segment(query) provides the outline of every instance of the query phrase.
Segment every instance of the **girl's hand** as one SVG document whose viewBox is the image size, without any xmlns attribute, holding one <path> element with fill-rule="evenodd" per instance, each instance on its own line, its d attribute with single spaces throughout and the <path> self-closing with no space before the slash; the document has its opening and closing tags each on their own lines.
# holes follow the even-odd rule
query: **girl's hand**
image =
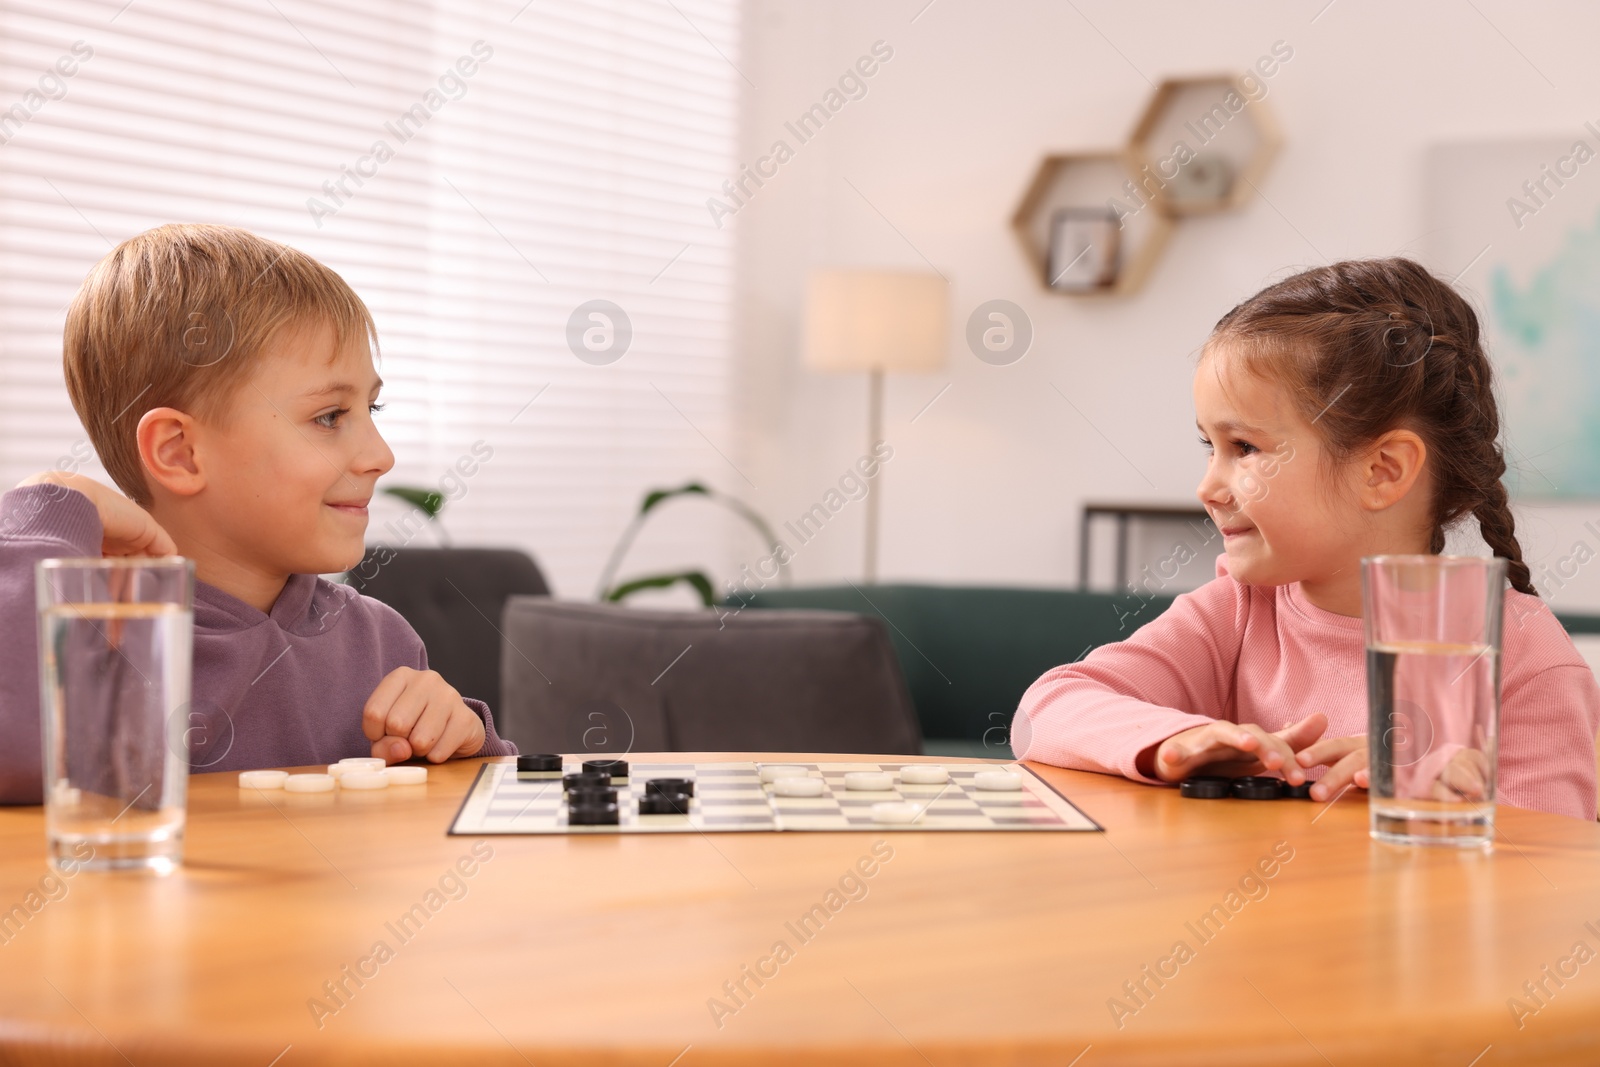
<svg viewBox="0 0 1600 1067">
<path fill-rule="evenodd" d="M 1472 801 L 1481 802 L 1486 798 L 1489 775 L 1488 756 L 1482 751 L 1471 748 L 1461 748 L 1449 760 L 1432 786 L 1433 799 L 1451 802 Z"/>
<path fill-rule="evenodd" d="M 1311 789 L 1312 800 L 1323 801 L 1332 799 L 1351 786 L 1363 789 L 1369 788 L 1368 744 L 1366 735 L 1324 739 L 1300 750 L 1295 757 L 1300 766 L 1308 768 L 1322 764 L 1329 764 L 1329 769 Z"/>
<path fill-rule="evenodd" d="M 53 484 L 77 490 L 87 496 L 96 509 L 103 528 L 102 554 L 106 556 L 166 556 L 178 554 L 171 537 L 145 510 L 117 491 L 83 475 L 54 470 L 34 475 L 18 483 L 18 488 L 36 484 Z"/>
<path fill-rule="evenodd" d="M 1168 738 L 1157 747 L 1150 767 L 1141 766 L 1151 777 L 1170 782 L 1179 781 L 1204 768 L 1207 772 L 1232 776 L 1258 774 L 1267 771 L 1280 771 L 1292 785 L 1304 782 L 1305 776 L 1295 758 L 1297 751 L 1311 744 L 1327 728 L 1327 717 L 1319 712 L 1315 712 L 1287 728 L 1271 733 L 1254 724 L 1241 724 L 1219 721 L 1183 731 Z"/>
</svg>

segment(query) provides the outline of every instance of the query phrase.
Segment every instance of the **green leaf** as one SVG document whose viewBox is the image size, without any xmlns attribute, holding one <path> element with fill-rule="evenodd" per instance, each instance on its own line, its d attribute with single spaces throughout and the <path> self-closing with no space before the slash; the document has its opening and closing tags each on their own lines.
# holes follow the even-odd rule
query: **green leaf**
<svg viewBox="0 0 1600 1067">
<path fill-rule="evenodd" d="M 704 606 L 711 608 L 714 604 L 714 591 L 710 580 L 702 571 L 690 571 L 657 575 L 640 578 L 621 583 L 605 595 L 606 602 L 618 602 L 639 590 L 669 588 L 680 582 L 686 583 L 698 591 Z"/>
<path fill-rule="evenodd" d="M 444 496 L 437 491 L 407 486 L 384 487 L 383 492 L 396 497 L 421 510 L 431 519 L 437 518 L 444 504 Z"/>
<path fill-rule="evenodd" d="M 697 482 L 690 482 L 676 489 L 662 490 L 653 490 L 646 495 L 639 510 L 639 515 L 644 515 L 653 509 L 658 504 L 673 497 L 688 494 L 711 495 L 706 487 Z"/>
</svg>

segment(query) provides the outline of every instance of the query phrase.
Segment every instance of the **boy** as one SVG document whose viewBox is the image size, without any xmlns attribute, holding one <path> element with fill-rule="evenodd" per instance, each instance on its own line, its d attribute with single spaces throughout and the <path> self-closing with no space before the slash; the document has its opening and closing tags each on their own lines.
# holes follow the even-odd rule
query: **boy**
<svg viewBox="0 0 1600 1067">
<path fill-rule="evenodd" d="M 193 703 L 189 713 L 192 770 L 224 770 L 320 764 L 359 754 L 402 760 L 515 754 L 516 748 L 496 735 L 488 706 L 462 697 L 428 666 L 422 641 L 394 610 L 316 575 L 346 570 L 362 558 L 368 500 L 395 459 L 371 419 L 381 385 L 374 368 L 375 327 L 365 306 L 336 273 L 300 252 L 231 227 L 168 224 L 123 242 L 92 270 L 67 312 L 63 358 L 69 395 L 105 467 L 126 496 L 81 475 L 54 470 L 33 476 L 0 497 L 0 729 L 0 803 L 39 803 L 43 792 L 33 564 L 45 557 L 181 554 L 196 564 Z"/>
</svg>

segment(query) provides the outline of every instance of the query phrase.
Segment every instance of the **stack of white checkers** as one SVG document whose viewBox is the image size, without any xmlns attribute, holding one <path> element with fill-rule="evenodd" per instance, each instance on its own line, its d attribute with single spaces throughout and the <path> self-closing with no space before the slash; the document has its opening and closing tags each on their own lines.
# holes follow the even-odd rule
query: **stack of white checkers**
<svg viewBox="0 0 1600 1067">
<path fill-rule="evenodd" d="M 372 757 L 351 757 L 329 765 L 326 773 L 309 773 L 293 774 L 280 770 L 257 770 L 241 772 L 239 776 L 240 789 L 273 790 L 301 793 L 321 793 L 334 791 L 336 787 L 347 790 L 362 791 L 384 789 L 392 785 L 398 786 L 426 784 L 428 774 L 427 767 L 413 765 L 387 766 L 383 759 Z"/>
<path fill-rule="evenodd" d="M 776 831 L 867 831 L 888 829 L 944 831 L 1095 830 L 1101 829 L 1039 775 L 1018 764 L 968 762 L 943 766 L 921 763 L 682 762 L 654 763 L 632 762 L 627 785 L 618 788 L 618 821 L 608 825 L 572 824 L 562 797 L 561 772 L 574 769 L 577 760 L 567 759 L 561 771 L 520 774 L 515 762 L 485 763 L 449 831 L 454 834 L 548 834 Z M 687 810 L 667 813 L 643 809 L 640 803 L 652 780 L 662 778 L 692 782 Z"/>
</svg>

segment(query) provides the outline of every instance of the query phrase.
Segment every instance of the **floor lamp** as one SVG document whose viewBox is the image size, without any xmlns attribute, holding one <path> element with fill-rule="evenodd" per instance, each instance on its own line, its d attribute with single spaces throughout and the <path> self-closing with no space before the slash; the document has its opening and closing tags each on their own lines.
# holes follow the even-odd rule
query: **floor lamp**
<svg viewBox="0 0 1600 1067">
<path fill-rule="evenodd" d="M 942 276 L 927 273 L 831 269 L 813 271 L 809 281 L 804 352 L 807 366 L 819 371 L 865 373 L 869 374 L 868 453 L 882 440 L 883 375 L 886 371 L 925 372 L 940 369 L 946 363 L 948 284 Z M 868 486 L 864 578 L 869 583 L 877 580 L 879 494 L 876 487 Z"/>
</svg>

